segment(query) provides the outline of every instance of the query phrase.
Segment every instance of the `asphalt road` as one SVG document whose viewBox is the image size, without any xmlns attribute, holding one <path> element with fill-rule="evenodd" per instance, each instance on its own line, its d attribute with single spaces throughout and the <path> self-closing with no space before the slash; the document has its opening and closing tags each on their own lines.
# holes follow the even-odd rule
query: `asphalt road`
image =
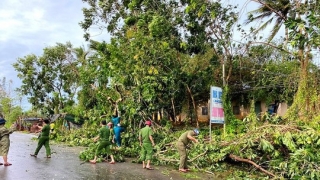
<svg viewBox="0 0 320 180">
<path fill-rule="evenodd" d="M 37 158 L 31 157 L 30 154 L 33 153 L 37 145 L 37 141 L 31 139 L 37 136 L 31 134 L 27 134 L 18 132 L 14 132 L 10 137 L 11 144 L 9 152 L 8 160 L 13 166 L 0 166 L 0 180 L 58 180 L 62 179 L 75 180 L 81 179 L 88 180 L 110 180 L 114 179 L 121 180 L 168 180 L 197 179 L 220 179 L 204 173 L 195 172 L 185 173 L 181 173 L 174 169 L 167 167 L 160 167 L 154 166 L 155 170 L 150 170 L 142 169 L 141 164 L 137 164 L 129 162 L 117 163 L 113 165 L 104 162 L 95 164 L 85 163 L 81 162 L 78 156 L 82 148 L 78 147 L 70 147 L 63 145 L 53 144 L 51 147 L 53 153 L 50 159 L 45 158 L 45 150 L 44 146 L 40 151 Z M 3 162 L 2 157 L 0 157 L 0 162 Z"/>
</svg>

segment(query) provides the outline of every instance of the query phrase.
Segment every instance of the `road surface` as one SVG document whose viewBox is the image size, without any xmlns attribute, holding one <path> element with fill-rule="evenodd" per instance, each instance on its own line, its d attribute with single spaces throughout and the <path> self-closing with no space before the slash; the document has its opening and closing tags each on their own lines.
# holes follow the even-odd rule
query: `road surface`
<svg viewBox="0 0 320 180">
<path fill-rule="evenodd" d="M 37 141 L 31 139 L 36 137 L 36 135 L 18 132 L 14 132 L 10 137 L 11 144 L 8 157 L 8 160 L 13 166 L 0 166 L 0 180 L 59 180 L 63 179 L 72 180 L 105 180 L 114 180 L 112 179 L 121 180 L 169 180 L 198 179 L 221 179 L 219 178 L 215 178 L 208 174 L 196 172 L 185 173 L 181 173 L 170 167 L 154 166 L 155 170 L 150 170 L 142 169 L 141 164 L 138 164 L 129 162 L 117 163 L 113 165 L 104 162 L 95 164 L 85 163 L 81 162 L 79 158 L 79 152 L 83 149 L 80 147 L 70 147 L 59 144 L 51 144 L 51 148 L 53 153 L 50 159 L 45 158 L 45 150 L 44 146 L 40 151 L 37 158 L 32 157 L 29 155 L 33 153 L 37 145 Z M 0 158 L 0 162 L 4 162 L 1 156 Z"/>
</svg>

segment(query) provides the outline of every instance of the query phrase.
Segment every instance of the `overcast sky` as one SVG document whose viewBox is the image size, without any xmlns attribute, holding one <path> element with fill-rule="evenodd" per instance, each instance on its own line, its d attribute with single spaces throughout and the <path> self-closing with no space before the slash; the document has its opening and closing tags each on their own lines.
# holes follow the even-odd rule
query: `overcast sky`
<svg viewBox="0 0 320 180">
<path fill-rule="evenodd" d="M 0 0 L 0 78 L 6 77 L 7 81 L 12 80 L 11 89 L 15 89 L 21 85 L 21 80 L 17 77 L 17 73 L 11 65 L 16 62 L 17 58 L 32 54 L 41 55 L 44 48 L 48 46 L 54 46 L 57 42 L 64 43 L 69 41 L 76 47 L 86 44 L 83 35 L 83 31 L 79 25 L 79 22 L 83 20 L 82 8 L 86 5 L 80 0 Z M 23 109 L 28 109 L 30 105 L 27 104 L 25 98 L 23 105 Z M 102 34 L 98 39 L 103 39 Z"/>
</svg>

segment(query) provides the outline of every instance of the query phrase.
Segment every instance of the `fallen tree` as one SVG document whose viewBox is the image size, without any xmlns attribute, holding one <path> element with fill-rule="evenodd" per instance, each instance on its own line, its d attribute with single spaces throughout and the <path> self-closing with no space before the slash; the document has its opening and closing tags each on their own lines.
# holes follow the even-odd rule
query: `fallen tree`
<svg viewBox="0 0 320 180">
<path fill-rule="evenodd" d="M 198 138 L 199 143 L 195 144 L 191 143 L 188 148 L 188 162 L 189 166 L 211 174 L 215 174 L 219 171 L 223 172 L 228 170 L 228 168 L 233 167 L 237 169 L 234 175 L 238 170 L 239 175 L 247 174 L 247 177 L 251 177 L 252 173 L 256 174 L 260 177 L 268 176 L 271 177 L 281 177 L 291 179 L 303 177 L 307 179 L 315 179 L 320 178 L 320 157 L 317 152 L 320 147 L 320 135 L 319 130 L 304 124 L 273 124 L 265 123 L 250 129 L 246 129 L 242 132 L 237 134 L 229 134 L 223 138 L 217 131 L 212 133 L 212 141 L 207 142 L 209 132 L 208 129 L 202 129 Z M 172 131 L 172 129 L 163 127 L 155 130 L 154 138 L 156 143 L 153 164 L 158 165 L 171 165 L 177 168 L 179 160 L 179 155 L 175 145 L 176 140 L 186 129 L 178 131 Z M 95 128 L 88 128 L 75 131 L 68 135 L 60 133 L 57 139 L 62 138 L 66 141 L 74 145 L 84 145 L 89 147 L 79 155 L 80 159 L 84 161 L 91 159 L 94 154 L 96 145 L 92 142 L 91 138 L 95 136 L 97 132 Z M 124 161 L 126 157 L 132 157 L 138 160 L 140 148 L 137 138 L 137 133 L 129 130 L 123 135 L 123 147 L 115 152 L 115 156 L 118 161 Z M 247 166 L 252 166 L 256 171 L 248 171 Z M 231 163 L 230 158 L 234 162 L 240 162 L 235 164 Z M 221 164 L 229 164 L 227 167 Z"/>
</svg>

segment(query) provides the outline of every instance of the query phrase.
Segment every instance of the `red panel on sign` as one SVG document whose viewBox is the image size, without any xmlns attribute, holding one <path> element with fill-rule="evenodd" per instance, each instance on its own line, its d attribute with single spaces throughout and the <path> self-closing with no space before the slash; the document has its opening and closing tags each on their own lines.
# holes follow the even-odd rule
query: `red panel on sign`
<svg viewBox="0 0 320 180">
<path fill-rule="evenodd" d="M 223 118 L 224 117 L 224 113 L 223 108 L 213 107 L 212 110 L 212 116 L 214 117 Z"/>
</svg>

